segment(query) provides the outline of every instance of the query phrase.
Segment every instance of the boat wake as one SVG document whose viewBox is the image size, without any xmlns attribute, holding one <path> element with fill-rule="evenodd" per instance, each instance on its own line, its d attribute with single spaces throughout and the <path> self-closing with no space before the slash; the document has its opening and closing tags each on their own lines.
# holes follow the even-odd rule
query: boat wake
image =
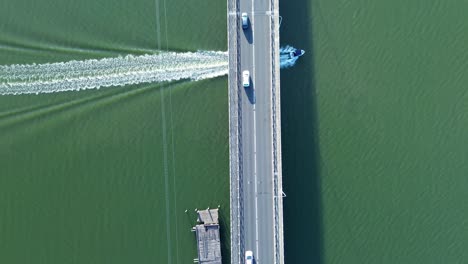
<svg viewBox="0 0 468 264">
<path fill-rule="evenodd" d="M 304 50 L 300 50 L 288 45 L 287 46 L 280 48 L 280 68 L 282 69 L 289 68 L 295 65 L 300 56 L 304 55 L 305 51 Z"/>
<path fill-rule="evenodd" d="M 10 65 L 0 66 L 0 95 L 36 94 L 83 90 L 143 83 L 153 83 L 172 81 L 185 79 L 190 80 L 199 80 L 228 75 L 228 52 L 204 51 L 179 53 L 173 52 L 162 52 L 157 54 L 136 56 L 132 55 L 121 57 L 52 63 L 40 64 Z M 294 66 L 296 62 L 305 52 L 290 46 L 280 48 L 280 69 L 287 68 Z"/>
<path fill-rule="evenodd" d="M 92 89 L 97 89 L 101 87 L 120 86 L 133 84 L 172 81 L 184 79 L 200 80 L 228 74 L 228 52 L 200 51 L 182 53 L 170 52 L 162 52 L 158 54 L 137 56 L 129 55 L 122 57 L 63 62 L 57 63 L 17 65 L 0 66 L 0 95 L 35 94 Z"/>
</svg>

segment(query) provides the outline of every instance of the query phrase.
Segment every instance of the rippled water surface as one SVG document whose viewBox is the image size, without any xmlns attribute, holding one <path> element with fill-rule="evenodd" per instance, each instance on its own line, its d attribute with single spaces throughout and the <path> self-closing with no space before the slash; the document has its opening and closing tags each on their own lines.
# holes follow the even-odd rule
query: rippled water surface
<svg viewBox="0 0 468 264">
<path fill-rule="evenodd" d="M 466 44 L 468 40 L 466 12 L 468 5 L 465 1 L 440 1 L 436 0 L 394 1 L 295 0 L 281 2 L 281 42 L 305 49 L 306 53 L 294 68 L 282 72 L 283 164 L 285 183 L 285 213 L 286 263 L 464 263 L 468 261 L 468 232 L 466 228 L 468 191 L 467 164 L 468 120 L 468 51 Z"/>
<path fill-rule="evenodd" d="M 281 0 L 281 42 L 307 51 L 294 67 L 282 71 L 283 164 L 284 174 L 286 263 L 464 263 L 468 261 L 466 220 L 468 213 L 467 147 L 468 101 L 466 90 L 468 65 L 466 3 L 459 1 L 420 0 L 408 1 Z M 221 205 L 223 237 L 227 242 L 229 207 L 227 81 L 223 77 L 199 82 L 180 81 L 161 84 L 144 84 L 106 89 L 40 95 L 0 96 L 0 263 L 191 263 L 196 256 L 194 235 L 189 230 L 195 219 L 194 209 Z M 0 65 L 61 62 L 153 53 L 160 49 L 179 52 L 202 50 L 226 51 L 226 1 L 106 1 L 4 0 L 0 12 Z M 226 243 L 222 253 L 229 260 Z"/>
<path fill-rule="evenodd" d="M 0 263 L 87 263 L 192 263 L 196 255 L 194 234 L 189 231 L 195 220 L 194 209 L 221 206 L 222 235 L 225 242 L 228 233 L 229 209 L 227 81 L 226 76 L 213 79 L 195 82 L 181 81 L 159 84 L 146 84 L 84 91 L 34 95 L 0 95 Z M 226 2 L 172 1 L 100 1 L 4 0 L 0 9 L 0 65 L 64 62 L 72 60 L 98 59 L 121 56 L 150 54 L 159 50 L 180 52 L 202 50 L 226 51 Z M 223 255 L 229 260 L 228 244 L 224 244 Z"/>
</svg>

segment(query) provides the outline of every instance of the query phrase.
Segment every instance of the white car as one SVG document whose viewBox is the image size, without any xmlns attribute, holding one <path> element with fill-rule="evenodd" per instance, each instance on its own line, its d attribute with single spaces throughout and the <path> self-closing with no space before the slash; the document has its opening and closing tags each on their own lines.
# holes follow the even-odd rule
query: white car
<svg viewBox="0 0 468 264">
<path fill-rule="evenodd" d="M 241 16 L 242 23 L 242 27 L 244 30 L 248 28 L 249 26 L 248 16 L 247 13 L 242 13 Z"/>
<path fill-rule="evenodd" d="M 242 76 L 242 82 L 244 87 L 246 87 L 246 88 L 250 86 L 250 72 L 248 70 L 244 70 L 246 71 L 243 71 Z"/>
<path fill-rule="evenodd" d="M 253 252 L 249 250 L 245 252 L 245 264 L 253 264 L 254 257 L 253 256 Z"/>
</svg>

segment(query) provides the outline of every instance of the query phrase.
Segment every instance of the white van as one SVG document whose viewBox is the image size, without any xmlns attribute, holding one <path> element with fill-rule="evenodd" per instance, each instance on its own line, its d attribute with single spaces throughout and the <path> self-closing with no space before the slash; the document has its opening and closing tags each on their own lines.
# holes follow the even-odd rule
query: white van
<svg viewBox="0 0 468 264">
<path fill-rule="evenodd" d="M 246 87 L 246 88 L 250 86 L 250 72 L 248 70 L 244 70 L 246 71 L 243 71 L 242 76 L 242 82 L 244 87 Z"/>
</svg>

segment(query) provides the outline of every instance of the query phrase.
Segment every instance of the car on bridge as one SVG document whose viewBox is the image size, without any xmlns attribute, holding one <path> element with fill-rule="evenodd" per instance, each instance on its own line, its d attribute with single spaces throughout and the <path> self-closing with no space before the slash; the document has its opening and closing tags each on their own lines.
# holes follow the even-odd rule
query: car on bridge
<svg viewBox="0 0 468 264">
<path fill-rule="evenodd" d="M 245 13 L 245 12 L 241 14 L 242 27 L 244 30 L 248 28 L 249 26 L 249 21 L 247 13 Z"/>
<path fill-rule="evenodd" d="M 247 88 L 250 86 L 250 72 L 248 70 L 244 70 L 246 71 L 243 71 L 242 76 L 242 82 L 244 87 Z"/>
<path fill-rule="evenodd" d="M 245 264 L 253 264 L 253 260 L 254 260 L 253 256 L 253 252 L 249 250 L 247 252 L 246 250 L 245 257 Z"/>
</svg>

